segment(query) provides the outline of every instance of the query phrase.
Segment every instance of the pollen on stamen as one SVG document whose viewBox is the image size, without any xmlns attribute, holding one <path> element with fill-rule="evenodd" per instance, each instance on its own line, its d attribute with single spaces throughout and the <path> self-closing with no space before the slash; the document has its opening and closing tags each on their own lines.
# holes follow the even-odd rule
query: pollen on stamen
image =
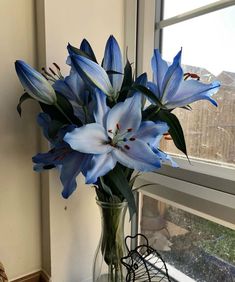
<svg viewBox="0 0 235 282">
<path fill-rule="evenodd" d="M 56 75 L 55 71 L 51 68 L 49 66 L 49 69 L 53 75 Z"/>
<path fill-rule="evenodd" d="M 112 133 L 112 129 L 109 129 L 108 132 L 111 133 Z"/>
<path fill-rule="evenodd" d="M 128 128 L 127 131 L 130 132 L 132 131 L 132 128 Z"/>
<path fill-rule="evenodd" d="M 58 66 L 59 65 L 54 62 L 53 64 L 60 72 L 60 67 Z"/>
<path fill-rule="evenodd" d="M 132 137 L 128 139 L 131 141 L 135 141 L 136 139 L 137 138 Z"/>
<path fill-rule="evenodd" d="M 120 130 L 120 126 L 117 122 L 116 127 L 119 131 Z"/>
<path fill-rule="evenodd" d="M 124 145 L 124 147 L 128 150 L 131 148 L 127 145 Z"/>
</svg>

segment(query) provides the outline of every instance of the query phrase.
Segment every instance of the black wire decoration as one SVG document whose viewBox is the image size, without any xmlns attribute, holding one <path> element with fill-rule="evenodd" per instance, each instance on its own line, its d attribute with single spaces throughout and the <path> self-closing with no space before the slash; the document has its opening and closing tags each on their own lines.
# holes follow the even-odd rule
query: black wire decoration
<svg viewBox="0 0 235 282">
<path fill-rule="evenodd" d="M 165 263 L 160 254 L 156 250 L 149 246 L 148 239 L 142 234 L 139 233 L 134 236 L 127 236 L 125 239 L 125 244 L 129 254 L 121 259 L 121 263 L 127 268 L 127 272 L 126 281 L 129 282 L 160 282 L 160 281 L 164 282 L 166 281 L 171 282 L 169 277 L 167 268 Z M 140 244 L 133 250 L 129 250 L 127 243 L 127 239 L 134 240 L 138 237 L 143 239 L 144 244 Z"/>
</svg>

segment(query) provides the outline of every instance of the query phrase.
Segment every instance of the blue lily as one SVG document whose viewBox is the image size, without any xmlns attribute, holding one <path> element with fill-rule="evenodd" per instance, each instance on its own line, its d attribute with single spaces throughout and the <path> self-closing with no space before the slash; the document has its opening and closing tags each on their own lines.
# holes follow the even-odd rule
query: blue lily
<svg viewBox="0 0 235 282">
<path fill-rule="evenodd" d="M 70 57 L 73 66 L 85 82 L 89 85 L 94 86 L 100 89 L 104 93 L 109 96 L 113 96 L 114 90 L 111 84 L 108 76 L 104 69 L 96 63 L 89 59 L 81 55 L 76 54 L 71 52 Z"/>
<path fill-rule="evenodd" d="M 103 67 L 100 66 L 95 62 L 85 57 L 74 52 L 70 45 L 68 47 L 69 52 L 71 61 L 73 66 L 81 77 L 83 78 L 85 82 L 100 89 L 104 94 L 113 98 L 117 96 L 118 92 L 121 88 L 123 79 L 123 70 L 122 57 L 119 45 L 114 37 L 110 36 L 106 44 L 104 56 L 103 61 Z"/>
<path fill-rule="evenodd" d="M 57 100 L 57 98 L 54 90 L 50 83 L 38 72 L 35 70 L 29 65 L 23 61 L 19 60 L 18 59 L 15 63 L 15 68 L 20 81 L 25 90 L 30 96 L 39 101 L 45 104 L 49 104 L 50 105 L 56 104 Z"/>
<path fill-rule="evenodd" d="M 217 81 L 207 84 L 201 82 L 193 79 L 187 80 L 183 80 L 183 71 L 181 67 L 181 56 L 182 50 L 180 50 L 174 59 L 172 65 L 168 66 L 167 62 L 163 60 L 160 53 L 158 49 L 154 49 L 154 54 L 151 61 L 153 72 L 153 79 L 154 83 L 150 82 L 149 81 L 148 86 L 160 101 L 165 108 L 169 109 L 173 109 L 177 107 L 182 107 L 186 106 L 191 103 L 196 101 L 205 99 L 210 101 L 213 105 L 218 106 L 215 100 L 210 97 L 216 93 L 220 86 L 220 83 Z"/>
<path fill-rule="evenodd" d="M 97 104 L 97 108 L 95 112 L 95 117 L 96 123 L 88 124 L 65 134 L 64 140 L 70 145 L 72 149 L 85 153 L 92 154 L 91 167 L 86 174 L 86 183 L 95 183 L 98 177 L 102 176 L 114 168 L 117 162 L 127 167 L 141 171 L 152 171 L 161 166 L 160 158 L 155 154 L 149 145 L 154 142 L 159 134 L 162 134 L 168 130 L 168 126 L 164 123 L 155 123 L 151 121 L 141 122 L 141 97 L 138 95 L 128 98 L 123 102 L 118 103 L 110 110 L 106 104 L 106 96 L 101 93 L 96 93 Z"/>
<path fill-rule="evenodd" d="M 67 143 L 62 140 L 67 130 L 70 130 L 74 127 L 68 127 L 61 129 L 59 133 L 57 139 L 53 140 L 49 138 L 48 133 L 49 125 L 51 121 L 50 117 L 44 113 L 40 113 L 37 120 L 39 124 L 43 129 L 44 134 L 46 138 L 50 141 L 53 147 L 49 152 L 45 153 L 40 153 L 33 157 L 34 166 L 34 170 L 39 172 L 45 169 L 50 169 L 56 166 L 60 171 L 60 179 L 63 185 L 62 197 L 67 198 L 73 193 L 77 186 L 76 177 L 81 173 L 86 174 L 87 168 L 89 166 L 90 160 L 92 156 L 88 154 L 84 154 L 77 151 L 71 149 L 71 148 Z"/>
<path fill-rule="evenodd" d="M 94 101 L 91 88 L 89 88 L 77 73 L 78 72 L 71 71 L 69 76 L 65 77 L 64 79 L 60 79 L 58 80 L 53 84 L 53 88 L 58 92 L 65 96 L 68 99 L 72 106 L 74 111 L 74 115 L 78 117 L 82 122 L 83 124 L 86 123 L 91 122 L 94 120 L 92 114 L 94 106 Z"/>
</svg>

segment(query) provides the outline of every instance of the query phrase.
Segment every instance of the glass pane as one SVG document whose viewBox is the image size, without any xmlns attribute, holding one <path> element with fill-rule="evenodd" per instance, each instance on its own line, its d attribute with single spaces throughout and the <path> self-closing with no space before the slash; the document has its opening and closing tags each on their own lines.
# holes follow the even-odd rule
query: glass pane
<svg viewBox="0 0 235 282">
<path fill-rule="evenodd" d="M 217 1 L 211 0 L 196 0 L 198 1 L 192 0 L 180 0 L 175 1 L 169 0 L 165 0 L 164 3 L 164 14 L 163 18 L 166 19 L 192 10 L 198 8 L 212 3 Z"/>
<path fill-rule="evenodd" d="M 144 195 L 141 216 L 141 233 L 148 238 L 150 246 L 159 251 L 165 262 L 196 281 L 205 282 L 231 282 L 235 281 L 235 231 L 174 207 L 157 200 Z"/>
<path fill-rule="evenodd" d="M 231 7 L 168 27 L 163 30 L 163 58 L 170 62 L 181 47 L 183 47 L 182 62 L 185 72 L 190 72 L 198 74 L 203 82 L 209 82 L 213 80 L 219 80 L 222 86 L 220 90 L 214 97 L 218 103 L 218 108 L 216 108 L 207 101 L 200 101 L 191 105 L 193 110 L 191 112 L 183 109 L 173 110 L 180 120 L 184 131 L 189 155 L 201 159 L 207 159 L 218 162 L 223 162 L 229 164 L 235 164 L 235 58 L 234 54 L 235 46 L 235 7 Z M 181 154 L 175 147 L 172 141 L 168 141 L 163 144 L 162 150 L 177 154 Z"/>
</svg>

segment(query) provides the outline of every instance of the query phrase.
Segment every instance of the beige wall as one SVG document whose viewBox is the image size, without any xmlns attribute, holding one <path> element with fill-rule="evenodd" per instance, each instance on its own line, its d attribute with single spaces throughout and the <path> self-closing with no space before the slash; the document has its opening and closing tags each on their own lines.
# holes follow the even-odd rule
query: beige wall
<svg viewBox="0 0 235 282">
<path fill-rule="evenodd" d="M 23 92 L 14 70 L 14 61 L 20 58 L 33 65 L 36 63 L 34 11 L 34 1 L 30 0 L 0 0 L 0 134 L 1 138 L 0 155 L 0 251 L 0 259 L 4 264 L 7 272 L 10 278 L 14 278 L 35 271 L 41 267 L 40 239 L 40 201 L 39 176 L 32 171 L 31 157 L 37 152 L 38 142 L 38 135 L 35 120 L 35 106 L 33 102 L 29 101 L 23 105 L 24 111 L 21 119 L 16 112 L 16 105 L 19 98 Z"/>
</svg>

